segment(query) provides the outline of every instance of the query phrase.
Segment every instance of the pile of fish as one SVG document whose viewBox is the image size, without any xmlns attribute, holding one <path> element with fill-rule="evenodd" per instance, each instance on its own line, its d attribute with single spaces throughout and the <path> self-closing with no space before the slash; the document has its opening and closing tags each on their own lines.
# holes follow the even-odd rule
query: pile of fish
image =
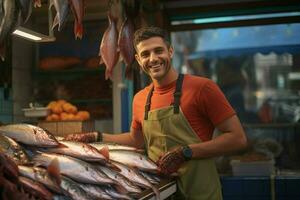
<svg viewBox="0 0 300 200">
<path fill-rule="evenodd" d="M 41 7 L 41 0 L 0 0 L 0 56 L 4 61 L 5 55 L 5 47 L 11 33 L 17 29 L 20 26 L 26 23 L 31 16 L 33 7 Z M 58 24 L 58 30 L 60 31 L 65 23 L 67 19 L 70 8 L 72 10 L 74 18 L 74 30 L 75 38 L 82 38 L 83 32 L 83 26 L 82 22 L 84 14 L 84 0 L 49 0 L 49 8 L 50 12 L 53 5 L 56 11 L 56 15 L 53 22 L 53 30 Z"/>
<path fill-rule="evenodd" d="M 0 186 L 4 185 L 10 190 L 27 198 L 40 199 L 76 199 L 80 200 L 89 199 L 135 199 L 140 193 L 146 189 L 152 189 L 158 199 L 160 199 L 159 191 L 156 186 L 160 182 L 160 178 L 157 174 L 158 170 L 157 165 L 145 156 L 141 150 L 132 147 L 115 144 L 105 143 L 83 143 L 71 141 L 66 141 L 62 138 L 56 137 L 42 128 L 28 124 L 11 124 L 9 125 L 0 126 Z M 19 199 L 16 197 L 6 197 L 5 189 L 0 195 L 0 199 Z M 7 177 L 7 174 L 14 177 L 14 181 L 10 181 Z"/>
</svg>

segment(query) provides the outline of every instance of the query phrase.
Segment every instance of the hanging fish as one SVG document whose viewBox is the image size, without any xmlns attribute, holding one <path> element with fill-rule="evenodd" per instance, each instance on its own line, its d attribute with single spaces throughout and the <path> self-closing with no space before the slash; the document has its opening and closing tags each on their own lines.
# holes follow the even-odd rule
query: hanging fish
<svg viewBox="0 0 300 200">
<path fill-rule="evenodd" d="M 134 31 L 134 26 L 132 20 L 129 18 L 127 16 L 121 26 L 118 39 L 118 44 L 120 51 L 120 53 L 126 66 L 125 76 L 128 77 L 130 77 L 130 73 L 132 72 L 132 65 L 135 58 L 135 52 L 133 43 Z"/>
<path fill-rule="evenodd" d="M 50 5 L 48 6 L 54 6 L 56 11 L 56 15 L 53 22 L 52 29 L 54 29 L 58 24 L 58 31 L 61 31 L 63 27 L 63 26 L 66 22 L 69 11 L 69 1 L 67 0 L 50 0 Z"/>
<path fill-rule="evenodd" d="M 108 78 L 112 79 L 113 67 L 117 64 L 119 57 L 118 44 L 118 32 L 116 22 L 116 18 L 113 17 L 109 11 L 108 15 L 109 25 L 104 34 L 101 42 L 99 56 L 101 57 L 100 62 L 100 63 L 104 63 L 106 66 L 105 79 L 107 80 Z"/>
<path fill-rule="evenodd" d="M 33 0 L 17 0 L 17 4 L 20 9 L 20 14 L 22 23 L 26 23 L 30 16 L 32 12 Z"/>
<path fill-rule="evenodd" d="M 84 0 L 69 0 L 70 5 L 73 12 L 74 18 L 74 29 L 75 39 L 80 38 L 81 40 L 83 33 L 83 24 L 82 24 L 84 13 Z"/>
</svg>

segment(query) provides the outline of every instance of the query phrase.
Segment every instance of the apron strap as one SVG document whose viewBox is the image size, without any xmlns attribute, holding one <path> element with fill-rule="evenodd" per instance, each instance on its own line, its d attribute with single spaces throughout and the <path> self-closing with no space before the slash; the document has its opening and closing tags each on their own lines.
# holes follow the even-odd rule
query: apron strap
<svg viewBox="0 0 300 200">
<path fill-rule="evenodd" d="M 174 94 L 174 114 L 178 114 L 179 112 L 180 98 L 182 93 L 181 90 L 184 76 L 183 74 L 179 74 L 176 84 L 176 88 Z"/>
<path fill-rule="evenodd" d="M 182 93 L 181 90 L 184 76 L 183 74 L 179 74 L 178 78 L 176 82 L 176 88 L 174 94 L 174 114 L 178 114 L 179 112 L 180 98 Z M 150 111 L 151 99 L 153 93 L 154 87 L 154 85 L 150 90 L 148 94 L 145 107 L 144 120 L 147 120 L 148 118 L 148 112 Z"/>
<path fill-rule="evenodd" d="M 154 87 L 153 85 L 149 92 L 147 98 L 145 107 L 144 120 L 147 120 L 148 118 L 148 113 L 150 110 L 151 98 L 153 93 Z"/>
</svg>

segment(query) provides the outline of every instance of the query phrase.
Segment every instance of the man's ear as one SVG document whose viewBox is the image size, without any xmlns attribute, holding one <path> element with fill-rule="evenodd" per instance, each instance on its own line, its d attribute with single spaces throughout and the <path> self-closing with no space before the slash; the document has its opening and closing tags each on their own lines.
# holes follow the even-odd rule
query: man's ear
<svg viewBox="0 0 300 200">
<path fill-rule="evenodd" d="M 174 49 L 171 45 L 169 48 L 169 54 L 170 58 L 172 58 L 174 53 Z"/>
<path fill-rule="evenodd" d="M 138 54 L 135 54 L 135 58 L 139 65 L 141 66 L 140 58 Z"/>
</svg>

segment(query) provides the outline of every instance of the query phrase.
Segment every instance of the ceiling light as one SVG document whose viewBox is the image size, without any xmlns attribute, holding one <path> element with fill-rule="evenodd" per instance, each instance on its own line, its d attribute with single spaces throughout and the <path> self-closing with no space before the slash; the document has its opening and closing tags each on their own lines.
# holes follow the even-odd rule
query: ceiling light
<svg viewBox="0 0 300 200">
<path fill-rule="evenodd" d="M 45 35 L 31 30 L 23 27 L 20 27 L 14 31 L 13 34 L 19 37 L 23 37 L 22 38 L 37 42 L 51 42 L 56 40 L 56 38 L 52 36 Z"/>
</svg>

